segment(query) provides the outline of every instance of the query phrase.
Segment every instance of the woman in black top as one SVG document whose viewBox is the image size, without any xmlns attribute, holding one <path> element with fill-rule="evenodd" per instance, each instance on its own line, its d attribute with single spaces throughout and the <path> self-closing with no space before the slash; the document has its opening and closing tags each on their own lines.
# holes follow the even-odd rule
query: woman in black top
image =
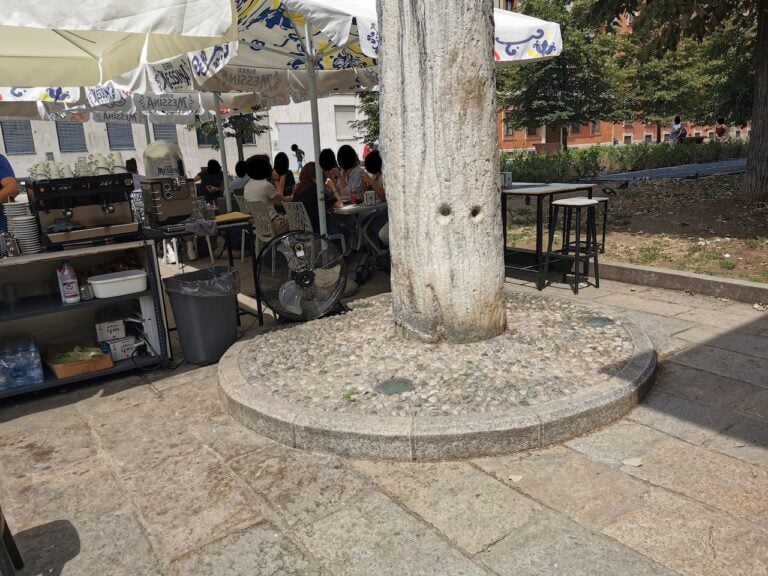
<svg viewBox="0 0 768 576">
<path fill-rule="evenodd" d="M 283 191 L 283 195 L 287 197 L 292 196 L 296 184 L 294 175 L 289 169 L 289 158 L 285 153 L 281 152 L 275 156 L 273 166 L 274 171 L 278 180 L 282 177 L 285 176 Z"/>
<path fill-rule="evenodd" d="M 223 175 L 222 168 L 218 161 L 212 159 L 207 162 L 207 167 L 194 177 L 194 182 L 200 182 L 198 195 L 204 196 L 206 203 L 215 204 L 217 198 L 221 197 L 223 192 Z"/>
</svg>

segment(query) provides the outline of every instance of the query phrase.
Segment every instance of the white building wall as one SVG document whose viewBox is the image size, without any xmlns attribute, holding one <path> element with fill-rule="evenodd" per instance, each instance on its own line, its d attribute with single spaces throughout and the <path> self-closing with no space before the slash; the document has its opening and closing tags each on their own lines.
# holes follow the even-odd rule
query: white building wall
<svg viewBox="0 0 768 576">
<path fill-rule="evenodd" d="M 357 109 L 357 97 L 353 95 L 338 95 L 319 99 L 318 104 L 321 149 L 331 148 L 335 153 L 341 145 L 347 144 L 352 146 L 362 159 L 363 141 L 356 137 L 346 138 L 344 134 L 338 134 L 336 124 L 336 106 L 353 106 Z M 275 106 L 269 110 L 269 122 L 271 129 L 272 158 L 279 150 L 279 124 L 292 124 L 311 123 L 311 110 L 309 101 L 282 106 Z M 298 143 L 307 155 L 307 161 L 314 160 L 315 156 L 311 143 Z"/>
<path fill-rule="evenodd" d="M 19 154 L 7 155 L 4 142 L 0 143 L 0 152 L 6 155 L 17 176 L 21 178 L 27 177 L 31 166 L 46 158 L 46 153 L 52 153 L 56 161 L 65 162 L 74 166 L 78 158 L 87 153 L 60 153 L 55 123 L 46 121 L 30 121 L 36 150 L 35 154 Z M 182 152 L 188 177 L 192 177 L 211 159 L 220 160 L 220 152 L 208 146 L 198 147 L 195 130 L 189 130 L 183 125 L 177 125 L 178 142 Z M 89 121 L 83 124 L 88 153 L 98 153 L 106 155 L 110 153 L 106 124 Z M 147 143 L 144 124 L 132 124 L 132 128 L 135 150 L 120 150 L 123 159 L 136 158 L 139 168 L 139 172 L 143 174 L 143 153 Z M 266 133 L 258 137 L 255 145 L 244 145 L 244 157 L 259 153 L 269 154 L 271 149 L 270 134 Z M 234 166 L 238 159 L 236 144 L 234 138 L 226 138 L 226 150 L 229 172 L 234 176 Z M 150 124 L 150 136 L 153 128 Z"/>
</svg>

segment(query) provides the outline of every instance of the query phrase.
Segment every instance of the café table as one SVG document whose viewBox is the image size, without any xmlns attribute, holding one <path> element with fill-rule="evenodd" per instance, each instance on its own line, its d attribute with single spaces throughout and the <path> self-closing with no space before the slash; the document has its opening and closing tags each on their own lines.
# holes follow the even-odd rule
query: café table
<svg viewBox="0 0 768 576">
<path fill-rule="evenodd" d="M 355 238 L 352 245 L 355 250 L 361 250 L 364 242 L 375 253 L 381 251 L 376 247 L 372 246 L 370 240 L 365 233 L 369 217 L 374 213 L 387 208 L 386 202 L 379 202 L 373 205 L 361 204 L 347 204 L 340 208 L 334 208 L 333 214 L 349 218 L 353 221 L 355 230 Z"/>
<path fill-rule="evenodd" d="M 595 183 L 540 183 L 516 182 L 510 186 L 501 188 L 503 237 L 506 270 L 529 272 L 536 275 L 536 285 L 539 290 L 543 289 L 546 280 L 547 270 L 544 270 L 545 258 L 543 247 L 544 241 L 544 200 L 548 199 L 548 223 L 552 216 L 552 208 L 551 204 L 555 196 L 583 192 L 587 192 L 587 197 L 591 198 Z M 507 246 L 507 205 L 509 197 L 536 198 L 536 247 L 533 255 L 528 251 Z M 530 255 L 534 257 L 531 263 Z"/>
</svg>

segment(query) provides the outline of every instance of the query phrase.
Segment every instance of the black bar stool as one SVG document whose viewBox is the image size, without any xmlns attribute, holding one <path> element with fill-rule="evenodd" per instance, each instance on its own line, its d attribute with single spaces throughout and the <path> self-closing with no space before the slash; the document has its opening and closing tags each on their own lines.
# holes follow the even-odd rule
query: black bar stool
<svg viewBox="0 0 768 576">
<path fill-rule="evenodd" d="M 599 271 L 598 254 L 600 250 L 600 245 L 597 241 L 596 226 L 596 212 L 595 207 L 599 204 L 599 200 L 582 197 L 576 197 L 552 201 L 552 217 L 549 224 L 549 234 L 545 270 L 548 271 L 553 247 L 554 235 L 557 224 L 557 219 L 560 206 L 564 209 L 562 246 L 561 247 L 561 255 L 567 255 L 573 248 L 574 256 L 574 293 L 578 294 L 580 278 L 580 266 L 583 258 L 584 264 L 584 276 L 589 276 L 589 260 L 594 258 L 594 286 L 599 289 Z M 581 231 L 582 209 L 586 208 L 587 216 L 585 241 L 582 245 Z M 566 282 L 568 269 L 564 267 L 562 281 Z M 576 238 L 571 242 L 571 230 L 573 226 Z M 573 217 L 575 211 L 575 224 Z"/>
</svg>

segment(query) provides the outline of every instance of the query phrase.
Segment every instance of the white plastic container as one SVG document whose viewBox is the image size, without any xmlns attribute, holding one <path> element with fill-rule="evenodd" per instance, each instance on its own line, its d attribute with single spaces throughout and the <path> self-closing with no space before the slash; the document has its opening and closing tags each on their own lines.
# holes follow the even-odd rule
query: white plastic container
<svg viewBox="0 0 768 576">
<path fill-rule="evenodd" d="M 87 281 L 91 285 L 95 298 L 109 298 L 137 293 L 146 291 L 147 287 L 147 273 L 142 270 L 127 270 L 119 272 L 89 277 Z"/>
</svg>

